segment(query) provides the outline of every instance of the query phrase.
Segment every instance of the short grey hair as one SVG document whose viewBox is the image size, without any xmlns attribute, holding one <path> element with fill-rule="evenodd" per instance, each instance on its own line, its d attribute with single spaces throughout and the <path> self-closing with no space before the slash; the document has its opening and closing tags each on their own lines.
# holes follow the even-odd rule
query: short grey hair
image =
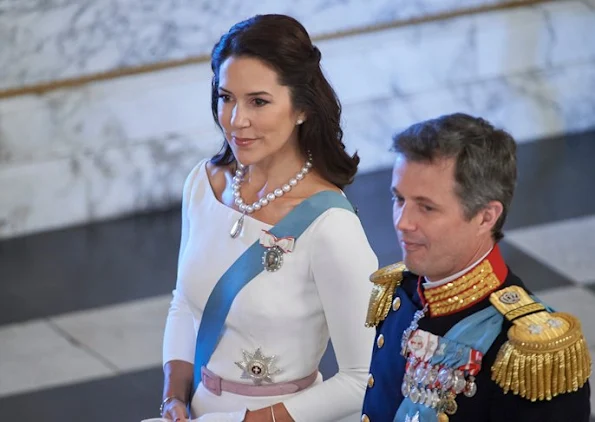
<svg viewBox="0 0 595 422">
<path fill-rule="evenodd" d="M 403 155 L 408 161 L 419 162 L 433 162 L 440 159 L 455 158 L 455 171 L 456 191 L 464 210 L 466 218 L 471 219 L 491 201 L 499 201 L 503 206 L 503 212 L 493 228 L 492 236 L 496 242 L 503 238 L 503 228 L 514 193 L 517 177 L 516 154 L 516 143 L 512 136 L 504 130 L 496 128 L 486 120 L 461 113 L 456 113 L 421 122 L 413 125 L 393 137 L 392 150 Z"/>
</svg>

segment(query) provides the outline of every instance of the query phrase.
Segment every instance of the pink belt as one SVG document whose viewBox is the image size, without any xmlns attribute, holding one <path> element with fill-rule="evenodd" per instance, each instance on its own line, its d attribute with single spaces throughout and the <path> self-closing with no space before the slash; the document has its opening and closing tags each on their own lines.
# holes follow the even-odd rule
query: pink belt
<svg viewBox="0 0 595 422">
<path fill-rule="evenodd" d="M 203 366 L 201 369 L 201 380 L 204 387 L 213 394 L 220 396 L 222 391 L 226 391 L 232 393 L 245 396 L 274 396 L 294 393 L 305 389 L 314 383 L 318 375 L 318 370 L 306 377 L 295 381 L 265 385 L 253 385 L 245 384 L 224 380 Z"/>
</svg>

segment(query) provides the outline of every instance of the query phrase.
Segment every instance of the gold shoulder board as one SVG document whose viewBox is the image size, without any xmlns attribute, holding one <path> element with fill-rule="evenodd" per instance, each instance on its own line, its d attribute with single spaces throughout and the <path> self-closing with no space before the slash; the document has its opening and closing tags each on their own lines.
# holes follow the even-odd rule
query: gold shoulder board
<svg viewBox="0 0 595 422">
<path fill-rule="evenodd" d="M 406 269 L 405 265 L 401 262 L 379 269 L 370 276 L 370 280 L 374 285 L 371 293 L 365 327 L 375 327 L 386 318 L 390 310 L 393 294 L 396 288 L 401 282 L 403 278 L 403 273 Z"/>
<path fill-rule="evenodd" d="M 591 361 L 587 343 L 581 330 L 580 321 L 572 315 L 560 312 L 549 313 L 543 304 L 537 302 L 520 286 L 511 286 L 491 294 L 490 299 L 492 305 L 510 321 L 514 324 L 508 331 L 508 341 L 502 346 L 492 367 L 492 378 L 506 393 L 510 392 L 532 401 L 543 400 L 550 400 L 557 395 L 576 391 L 586 383 L 591 371 Z"/>
</svg>

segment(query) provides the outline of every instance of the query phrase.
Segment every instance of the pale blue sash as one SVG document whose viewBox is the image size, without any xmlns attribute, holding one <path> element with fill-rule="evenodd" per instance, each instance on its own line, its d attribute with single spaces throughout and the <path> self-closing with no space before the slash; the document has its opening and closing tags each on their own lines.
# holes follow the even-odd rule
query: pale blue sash
<svg viewBox="0 0 595 422">
<path fill-rule="evenodd" d="M 195 353 L 193 386 L 192 395 L 196 391 L 201 379 L 201 367 L 206 366 L 219 341 L 229 310 L 236 296 L 244 286 L 264 270 L 262 259 L 265 249 L 257 240 L 227 270 L 216 284 L 207 301 L 202 317 L 197 336 Z M 331 208 L 342 208 L 354 212 L 353 207 L 344 195 L 334 191 L 323 191 L 303 201 L 269 231 L 278 238 L 291 236 L 297 239 L 322 213 Z"/>
</svg>

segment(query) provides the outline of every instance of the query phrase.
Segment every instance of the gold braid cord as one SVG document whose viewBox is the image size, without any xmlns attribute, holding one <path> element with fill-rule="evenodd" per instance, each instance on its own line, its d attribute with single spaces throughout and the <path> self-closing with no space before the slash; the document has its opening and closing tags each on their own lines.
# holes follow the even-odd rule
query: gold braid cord
<svg viewBox="0 0 595 422">
<path fill-rule="evenodd" d="M 506 318 L 514 323 L 508 332 L 508 341 L 502 346 L 492 367 L 492 378 L 506 393 L 510 392 L 532 401 L 550 400 L 557 395 L 576 391 L 585 384 L 591 372 L 591 359 L 586 341 L 581 330 L 580 321 L 572 315 L 560 312 L 550 313 L 539 303 L 534 301 L 525 290 L 518 286 L 511 286 L 491 294 L 490 301 Z"/>
<path fill-rule="evenodd" d="M 370 280 L 374 285 L 371 294 L 365 327 L 375 327 L 386 318 L 390 310 L 394 291 L 400 284 L 403 278 L 403 271 L 407 269 L 404 264 L 400 262 L 378 270 L 370 276 Z"/>
</svg>

